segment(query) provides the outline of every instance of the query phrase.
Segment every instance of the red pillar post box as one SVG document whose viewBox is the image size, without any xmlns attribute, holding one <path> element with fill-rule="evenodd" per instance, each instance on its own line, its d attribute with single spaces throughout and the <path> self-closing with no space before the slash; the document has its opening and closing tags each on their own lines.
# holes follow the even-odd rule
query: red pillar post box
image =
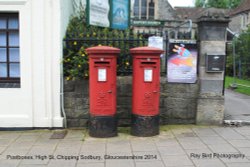
<svg viewBox="0 0 250 167">
<path fill-rule="evenodd" d="M 90 111 L 89 132 L 90 136 L 95 137 L 112 137 L 117 135 L 117 122 L 115 117 L 116 115 L 116 80 L 117 56 L 120 52 L 120 49 L 104 46 L 99 46 L 86 49 L 89 56 L 89 71 L 90 75 L 89 82 Z"/>
<path fill-rule="evenodd" d="M 139 136 L 144 137 L 158 135 L 159 133 L 159 109 L 160 87 L 160 56 L 163 52 L 163 50 L 151 47 L 140 47 L 129 50 L 133 57 L 133 86 L 132 107 L 132 111 L 131 134 L 135 136 Z"/>
</svg>

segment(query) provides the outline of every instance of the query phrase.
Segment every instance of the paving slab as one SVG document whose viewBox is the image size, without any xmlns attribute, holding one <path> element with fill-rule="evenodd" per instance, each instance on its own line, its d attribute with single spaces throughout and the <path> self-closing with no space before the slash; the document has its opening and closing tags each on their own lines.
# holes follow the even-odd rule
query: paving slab
<svg viewBox="0 0 250 167">
<path fill-rule="evenodd" d="M 129 140 L 124 140 L 122 139 L 119 141 L 120 140 L 116 141 L 108 141 L 106 146 L 107 152 L 108 153 L 116 153 L 118 151 L 120 152 L 131 153 L 132 149 L 131 150 L 131 145 Z"/>
<path fill-rule="evenodd" d="M 4 139 L 0 139 L 0 147 L 4 147 L 8 146 L 13 142 L 15 141 L 12 139 L 8 139 L 2 138 Z"/>
<path fill-rule="evenodd" d="M 208 147 L 199 139 L 201 138 L 195 137 L 180 137 L 182 138 L 177 138 L 180 144 L 181 144 L 184 149 L 204 149 Z"/>
<path fill-rule="evenodd" d="M 5 151 L 7 147 L 4 146 L 0 146 L 0 155 Z"/>
<path fill-rule="evenodd" d="M 250 136 L 250 128 L 241 127 L 239 128 L 235 128 L 234 130 L 244 136 Z"/>
<path fill-rule="evenodd" d="M 76 161 L 70 160 L 72 161 L 57 160 L 51 160 L 47 166 L 50 167 L 75 167 L 76 165 Z"/>
<path fill-rule="evenodd" d="M 131 146 L 133 151 L 157 151 L 156 145 L 152 139 L 150 140 L 143 139 L 139 139 L 137 140 L 131 140 Z"/>
<path fill-rule="evenodd" d="M 22 132 L 13 132 L 9 131 L 11 132 L 5 131 L 1 132 L 0 133 L 0 139 L 8 139 L 15 140 L 16 139 L 22 135 Z"/>
<path fill-rule="evenodd" d="M 134 161 L 126 161 L 122 160 L 124 161 L 117 161 L 119 162 L 115 161 L 107 161 L 105 165 L 105 167 L 135 167 L 135 165 Z"/>
<path fill-rule="evenodd" d="M 237 148 L 246 148 L 246 147 L 250 149 L 250 140 L 228 140 L 228 142 L 232 145 Z"/>
<path fill-rule="evenodd" d="M 22 164 L 17 167 L 47 167 L 47 165 L 38 165 L 26 164 Z"/>
<path fill-rule="evenodd" d="M 58 141 L 57 148 L 74 148 L 72 147 L 76 148 L 74 147 L 78 148 L 82 148 L 81 147 L 83 143 L 83 141 L 79 140 L 73 140 L 69 139 L 71 140 L 63 140 L 59 142 Z"/>
<path fill-rule="evenodd" d="M 249 127 L 202 127 L 188 126 L 185 127 L 166 130 L 161 132 L 159 136 L 143 138 L 132 136 L 128 134 L 121 134 L 117 137 L 105 139 L 92 138 L 86 135 L 86 131 L 80 130 L 70 130 L 64 139 L 49 139 L 53 132 L 49 130 L 34 131 L 6 132 L 0 132 L 0 167 L 65 167 L 122 167 L 138 167 L 142 166 L 169 167 L 224 167 L 222 166 L 235 167 L 239 166 L 241 167 L 250 166 L 250 142 Z M 243 159 L 237 158 L 217 158 L 215 157 L 209 158 L 209 155 L 214 153 L 235 154 L 243 154 L 247 157 Z M 7 155 L 14 156 L 25 156 L 40 157 L 33 160 L 23 159 L 12 160 L 7 159 Z M 142 157 L 142 159 L 123 159 L 127 156 L 134 156 Z M 117 159 L 108 158 L 105 156 L 124 156 Z M 42 160 L 43 156 L 52 157 Z M 10 136 L 15 137 L 9 139 Z"/>
<path fill-rule="evenodd" d="M 166 167 L 181 166 L 192 166 L 194 165 L 192 161 L 190 160 L 188 156 L 184 155 L 180 155 L 176 156 L 164 156 L 163 159 L 164 163 Z"/>
<path fill-rule="evenodd" d="M 200 167 L 226 167 L 226 166 L 223 162 L 218 159 L 198 159 L 200 160 L 196 159 L 192 159 L 192 160 L 195 165 L 195 166 Z"/>
<path fill-rule="evenodd" d="M 245 154 L 245 156 L 250 157 L 250 148 L 238 148 L 239 152 L 243 154 Z"/>
<path fill-rule="evenodd" d="M 218 128 L 213 128 L 213 130 L 215 130 L 217 134 L 225 139 L 230 140 L 238 140 L 245 139 L 245 137 L 243 136 L 235 130 L 233 128 L 227 127 L 216 127 Z"/>
<path fill-rule="evenodd" d="M 167 139 L 161 138 L 156 138 L 158 139 L 154 139 L 156 146 L 161 147 L 172 147 L 176 146 L 176 147 L 180 145 L 178 141 L 176 139 L 170 138 L 165 138 Z"/>
<path fill-rule="evenodd" d="M 101 152 L 105 153 L 106 151 L 106 143 L 97 143 L 93 144 L 93 143 L 91 144 L 83 143 L 81 147 L 81 148 L 80 152 L 82 153 L 89 152 L 93 152 L 93 153 L 97 152 Z"/>
<path fill-rule="evenodd" d="M 215 153 L 238 153 L 238 150 L 231 145 L 229 144 L 220 144 L 216 145 L 208 145 L 209 148 Z"/>
<path fill-rule="evenodd" d="M 192 128 L 192 130 L 198 135 L 196 136 L 203 137 L 218 137 L 218 135 L 213 129 L 209 128 Z"/>
<path fill-rule="evenodd" d="M 228 140 L 227 142 L 224 138 L 217 136 L 212 136 L 214 137 L 206 136 L 207 137 L 204 136 L 200 137 L 200 138 L 204 144 L 205 143 L 207 145 L 215 145 L 224 144 L 228 144 Z"/>
<path fill-rule="evenodd" d="M 85 164 L 87 163 L 84 164 L 80 164 L 82 163 L 77 164 L 77 166 L 75 167 L 105 167 L 105 163 L 104 162 L 102 163 L 91 163 Z"/>
<path fill-rule="evenodd" d="M 165 167 L 164 163 L 161 161 L 156 161 L 152 162 L 136 162 L 136 167 Z"/>
<path fill-rule="evenodd" d="M 1 160 L 0 162 L 0 166 L 3 167 L 17 167 L 19 165 L 20 161 L 21 160 L 15 161 L 17 160 Z"/>
<path fill-rule="evenodd" d="M 227 167 L 249 167 L 250 165 L 250 163 L 230 163 L 225 165 L 227 165 Z"/>
<path fill-rule="evenodd" d="M 161 156 L 178 155 L 184 155 L 186 154 L 184 150 L 181 146 L 172 146 L 168 147 L 158 147 L 159 153 L 160 151 Z"/>
<path fill-rule="evenodd" d="M 36 141 L 19 141 L 15 142 L 11 143 L 11 145 L 7 148 L 14 149 L 30 149 L 33 145 L 35 142 Z"/>
</svg>

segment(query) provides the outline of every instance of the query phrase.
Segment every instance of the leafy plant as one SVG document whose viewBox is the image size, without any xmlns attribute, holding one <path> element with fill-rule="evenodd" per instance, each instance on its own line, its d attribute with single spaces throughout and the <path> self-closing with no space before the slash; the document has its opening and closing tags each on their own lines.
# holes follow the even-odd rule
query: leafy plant
<svg viewBox="0 0 250 167">
<path fill-rule="evenodd" d="M 241 0 L 196 0 L 195 2 L 195 6 L 198 7 L 204 7 L 208 8 L 212 7 L 217 8 L 226 8 L 224 9 L 231 8 L 235 8 L 243 1 Z"/>
<path fill-rule="evenodd" d="M 66 80 L 72 80 L 82 78 L 89 78 L 89 67 L 88 56 L 85 50 L 90 47 L 103 45 L 112 47 L 116 47 L 121 49 L 121 53 L 118 57 L 118 74 L 123 75 L 129 74 L 129 71 L 132 71 L 132 66 L 131 57 L 129 54 L 129 49 L 135 47 L 146 45 L 147 38 L 144 38 L 141 34 L 135 33 L 131 30 L 117 30 L 109 28 L 106 28 L 89 25 L 86 22 L 86 16 L 84 10 L 80 10 L 79 13 L 71 18 L 67 29 L 64 41 L 65 42 L 64 49 L 64 56 L 63 60 L 64 70 L 64 75 L 66 78 Z"/>
</svg>

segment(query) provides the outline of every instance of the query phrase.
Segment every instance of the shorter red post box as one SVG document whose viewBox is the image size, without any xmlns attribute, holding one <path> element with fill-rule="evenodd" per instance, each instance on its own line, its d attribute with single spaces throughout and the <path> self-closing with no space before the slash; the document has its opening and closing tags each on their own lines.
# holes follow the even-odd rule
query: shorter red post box
<svg viewBox="0 0 250 167">
<path fill-rule="evenodd" d="M 133 86 L 132 107 L 132 111 L 131 134 L 135 136 L 139 136 L 144 137 L 158 135 L 159 133 L 159 109 L 160 87 L 160 56 L 163 52 L 163 50 L 151 47 L 140 47 L 129 50 L 133 57 Z"/>
<path fill-rule="evenodd" d="M 120 52 L 120 49 L 115 48 L 106 46 L 99 46 L 86 49 L 89 56 L 89 71 L 90 75 L 89 80 L 89 86 L 90 108 L 89 133 L 93 137 L 112 137 L 117 135 L 117 130 L 116 109 L 116 76 L 117 60 L 117 56 Z"/>
</svg>

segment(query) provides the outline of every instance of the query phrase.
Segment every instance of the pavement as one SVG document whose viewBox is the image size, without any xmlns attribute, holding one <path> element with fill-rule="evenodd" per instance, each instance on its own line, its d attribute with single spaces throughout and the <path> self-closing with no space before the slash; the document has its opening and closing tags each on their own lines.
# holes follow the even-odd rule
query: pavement
<svg viewBox="0 0 250 167">
<path fill-rule="evenodd" d="M 128 133 L 128 129 L 119 130 L 119 137 L 101 139 L 89 137 L 86 129 L 74 130 L 69 128 L 65 139 L 50 139 L 55 130 L 12 131 L 0 131 L 0 167 L 250 167 L 250 126 L 235 127 L 233 126 L 226 127 L 206 126 L 185 125 L 173 126 L 163 126 L 161 132 L 158 136 L 144 138 L 132 136 Z M 230 120 L 237 120 L 250 121 L 250 96 L 243 95 L 226 89 L 225 100 L 225 119 Z"/>
<path fill-rule="evenodd" d="M 238 120 L 245 121 L 250 123 L 250 96 L 249 96 L 232 91 L 233 90 L 226 89 L 225 92 L 225 119 L 228 120 Z"/>
<path fill-rule="evenodd" d="M 250 126 L 234 127 L 213 127 L 209 126 L 181 125 L 179 126 L 163 126 L 160 135 L 153 137 L 148 137 L 144 138 L 132 136 L 124 130 L 119 130 L 119 137 L 100 139 L 89 137 L 85 129 L 77 130 L 69 130 L 64 139 L 49 139 L 54 130 L 46 130 L 24 131 L 10 132 L 0 131 L 0 167 L 226 167 L 250 167 Z"/>
</svg>

